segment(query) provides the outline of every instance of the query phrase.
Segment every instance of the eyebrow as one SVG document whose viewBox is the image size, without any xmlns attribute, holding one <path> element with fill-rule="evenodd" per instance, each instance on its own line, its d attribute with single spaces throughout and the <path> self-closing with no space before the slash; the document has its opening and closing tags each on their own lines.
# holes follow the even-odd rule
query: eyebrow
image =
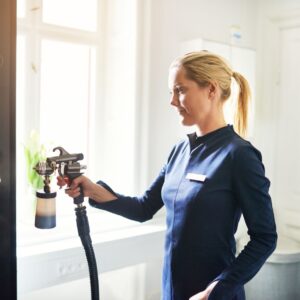
<svg viewBox="0 0 300 300">
<path fill-rule="evenodd" d="M 187 88 L 187 86 L 183 84 L 175 84 L 174 87 L 177 88 Z"/>
</svg>

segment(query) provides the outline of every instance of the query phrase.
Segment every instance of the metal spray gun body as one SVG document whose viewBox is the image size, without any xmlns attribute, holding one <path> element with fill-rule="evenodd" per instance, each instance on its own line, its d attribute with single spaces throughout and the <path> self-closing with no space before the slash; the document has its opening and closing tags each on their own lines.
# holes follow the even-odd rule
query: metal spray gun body
<svg viewBox="0 0 300 300">
<path fill-rule="evenodd" d="M 59 150 L 60 154 L 57 156 L 49 157 L 43 162 L 38 162 L 34 169 L 38 174 L 44 177 L 44 192 L 36 192 L 37 200 L 35 223 L 35 227 L 43 229 L 52 228 L 56 226 L 56 205 L 55 200 L 56 196 L 56 192 L 51 192 L 50 185 L 50 176 L 56 172 L 56 169 L 60 176 L 64 178 L 68 185 L 70 185 L 73 179 L 83 174 L 81 170 L 86 169 L 86 166 L 80 164 L 78 161 L 83 159 L 83 153 L 71 154 L 67 152 L 63 147 L 57 147 L 52 150 L 54 151 Z M 84 199 L 82 190 L 80 196 L 74 199 L 74 204 L 79 206 L 83 203 Z"/>
</svg>

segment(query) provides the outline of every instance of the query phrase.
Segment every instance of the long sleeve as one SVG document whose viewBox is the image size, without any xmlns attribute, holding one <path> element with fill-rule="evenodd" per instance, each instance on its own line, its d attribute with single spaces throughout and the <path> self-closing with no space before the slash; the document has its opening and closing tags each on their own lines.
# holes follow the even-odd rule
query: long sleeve
<svg viewBox="0 0 300 300">
<path fill-rule="evenodd" d="M 257 273 L 271 253 L 273 252 L 276 246 L 277 237 L 276 228 L 271 200 L 269 194 L 269 190 L 270 182 L 265 176 L 264 168 L 261 159 L 261 153 L 250 145 L 240 147 L 235 151 L 233 159 L 233 187 L 236 200 L 242 211 L 248 230 L 250 240 L 243 250 L 228 268 L 221 273 L 215 280 L 219 280 L 219 282 L 215 287 L 209 297 L 209 300 L 227 300 L 232 299 L 238 288 L 243 285 L 248 281 Z"/>
<path fill-rule="evenodd" d="M 167 165 L 171 158 L 175 150 L 176 146 L 175 145 L 169 155 L 167 162 L 161 170 L 157 177 L 148 189 L 142 196 L 138 197 L 133 197 L 127 196 L 114 192 L 112 188 L 102 181 L 98 181 L 97 184 L 101 185 L 115 195 L 116 195 L 117 199 L 109 202 L 99 203 L 94 200 L 90 198 L 89 201 L 90 205 L 96 208 L 102 209 L 119 215 L 135 221 L 143 222 L 151 219 L 156 212 L 164 205 L 162 198 L 161 192 L 165 179 L 165 174 Z"/>
<path fill-rule="evenodd" d="M 161 189 L 164 181 L 165 169 L 163 167 L 158 176 L 147 191 L 143 195 L 139 197 L 131 197 L 122 195 L 114 192 L 108 185 L 101 181 L 96 182 L 117 196 L 117 199 L 112 201 L 101 203 L 96 202 L 92 199 L 88 199 L 91 206 L 111 212 L 136 221 L 143 222 L 148 220 L 152 218 L 155 213 L 163 206 L 163 202 L 161 196 Z"/>
</svg>

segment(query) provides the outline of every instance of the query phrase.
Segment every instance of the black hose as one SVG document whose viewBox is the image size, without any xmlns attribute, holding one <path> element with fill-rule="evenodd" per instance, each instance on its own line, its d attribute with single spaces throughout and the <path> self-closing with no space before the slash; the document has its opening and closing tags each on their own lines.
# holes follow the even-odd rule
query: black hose
<svg viewBox="0 0 300 300">
<path fill-rule="evenodd" d="M 76 219 L 77 227 L 80 238 L 85 251 L 89 269 L 90 280 L 91 292 L 91 300 L 99 300 L 99 287 L 98 276 L 97 265 L 95 256 L 90 235 L 89 223 L 86 212 L 86 207 L 79 204 L 75 210 L 77 218 Z"/>
</svg>

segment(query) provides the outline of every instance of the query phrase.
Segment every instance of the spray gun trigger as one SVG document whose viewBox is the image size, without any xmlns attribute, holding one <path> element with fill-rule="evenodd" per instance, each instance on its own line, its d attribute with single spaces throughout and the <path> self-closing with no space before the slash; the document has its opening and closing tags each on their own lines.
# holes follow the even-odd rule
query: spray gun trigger
<svg viewBox="0 0 300 300">
<path fill-rule="evenodd" d="M 71 183 L 71 179 L 70 181 L 69 177 L 65 176 L 63 178 L 68 187 L 70 187 Z"/>
</svg>

